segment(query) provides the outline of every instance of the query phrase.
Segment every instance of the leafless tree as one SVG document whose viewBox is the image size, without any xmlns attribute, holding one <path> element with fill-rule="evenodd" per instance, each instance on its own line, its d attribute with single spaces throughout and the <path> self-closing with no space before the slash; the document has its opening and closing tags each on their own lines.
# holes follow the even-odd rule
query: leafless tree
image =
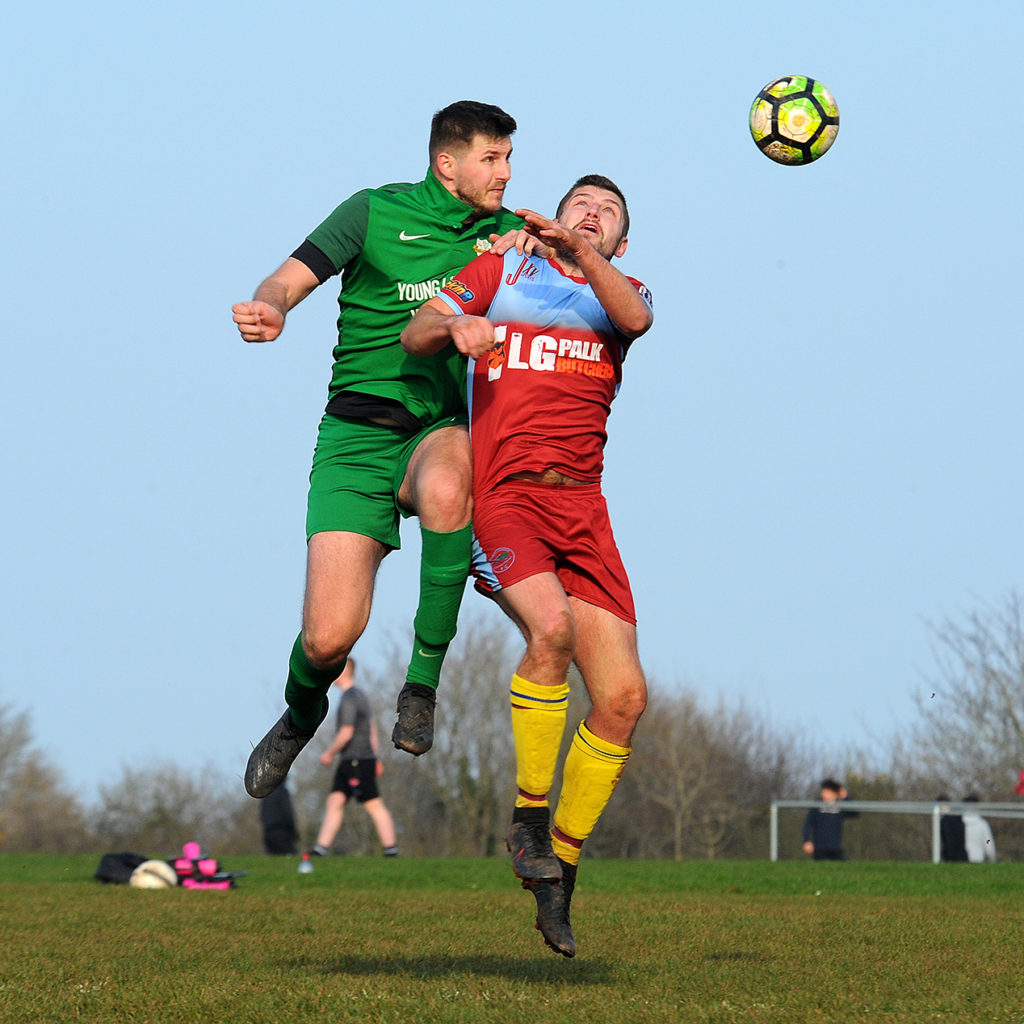
<svg viewBox="0 0 1024 1024">
<path fill-rule="evenodd" d="M 708 711 L 691 689 L 670 691 L 652 682 L 648 707 L 634 738 L 634 752 L 615 799 L 590 850 L 606 848 L 620 855 L 678 859 L 732 856 L 763 856 L 767 848 L 767 816 L 771 799 L 804 782 L 813 759 L 794 738 L 778 732 L 748 711 L 742 704 L 733 707 L 722 701 Z"/>
<path fill-rule="evenodd" d="M 1014 799 L 1014 786 L 1024 765 L 1024 605 L 1019 593 L 1011 593 L 999 607 L 985 607 L 968 614 L 961 622 L 949 618 L 933 627 L 933 649 L 936 665 L 924 690 L 915 694 L 920 717 L 907 752 L 917 771 L 937 780 L 955 796 L 975 790 L 988 800 L 1004 801 Z"/>
<path fill-rule="evenodd" d="M 521 642 L 515 627 L 499 618 L 486 619 L 479 614 L 463 622 L 447 656 L 438 693 L 437 726 L 431 752 L 417 759 L 393 750 L 381 750 L 385 755 L 386 800 L 392 810 L 403 847 L 427 855 L 487 856 L 503 850 L 503 839 L 514 796 L 514 759 L 508 696 L 509 682 L 521 655 Z M 393 681 L 401 676 L 405 646 L 396 644 L 385 676 Z M 382 729 L 383 749 L 391 730 L 393 715 Z"/>
<path fill-rule="evenodd" d="M 16 712 L 10 705 L 0 705 L 0 849 L 21 852 L 67 852 L 91 849 L 91 839 L 85 815 L 78 799 L 67 787 L 59 772 L 32 745 L 32 735 L 27 712 Z"/>
<path fill-rule="evenodd" d="M 189 773 L 170 762 L 139 769 L 124 766 L 118 782 L 101 787 L 95 827 L 98 842 L 106 849 L 125 849 L 157 857 L 168 857 L 177 853 L 185 842 L 197 840 L 206 853 L 214 857 L 238 847 L 238 833 L 244 800 L 235 780 L 221 775 L 211 767 L 200 767 Z M 250 842 L 259 836 L 254 823 L 246 821 L 242 827 Z"/>
</svg>

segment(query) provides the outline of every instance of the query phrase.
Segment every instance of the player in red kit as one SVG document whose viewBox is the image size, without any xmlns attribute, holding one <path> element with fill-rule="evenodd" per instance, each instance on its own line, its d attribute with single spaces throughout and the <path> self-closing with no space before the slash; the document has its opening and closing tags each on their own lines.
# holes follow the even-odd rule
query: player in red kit
<svg viewBox="0 0 1024 1024">
<path fill-rule="evenodd" d="M 626 252 L 629 220 L 625 197 L 614 183 L 601 175 L 580 177 L 559 204 L 554 221 L 526 209 L 523 245 L 500 256 L 486 254 L 473 261 L 419 311 L 401 335 L 405 350 L 423 356 L 452 344 L 470 359 L 467 384 L 474 469 L 474 533 L 478 550 L 474 568 L 478 588 L 494 597 L 522 631 L 528 645 L 510 689 L 518 790 L 508 839 L 514 870 L 537 899 L 537 924 L 549 946 L 567 957 L 576 953 L 569 912 L 582 847 L 612 795 L 629 756 L 633 730 L 646 705 L 646 687 L 637 652 L 635 611 L 628 579 L 616 546 L 601 488 L 607 418 L 622 378 L 622 363 L 630 346 L 653 322 L 650 295 L 641 283 L 621 274 L 610 262 Z M 574 661 L 582 673 L 593 708 L 578 727 L 564 764 L 561 794 L 552 822 L 548 801 L 567 715 L 569 664 Z"/>
</svg>

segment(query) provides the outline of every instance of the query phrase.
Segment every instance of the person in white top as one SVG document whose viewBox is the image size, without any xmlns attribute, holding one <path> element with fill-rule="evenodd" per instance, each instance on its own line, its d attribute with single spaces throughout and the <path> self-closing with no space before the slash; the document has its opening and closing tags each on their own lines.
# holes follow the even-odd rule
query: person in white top
<svg viewBox="0 0 1024 1024">
<path fill-rule="evenodd" d="M 993 835 L 987 820 L 979 814 L 973 813 L 964 813 L 962 817 L 965 829 L 965 844 L 969 863 L 996 862 L 996 850 Z M 977 802 L 980 798 L 975 794 L 970 794 L 964 798 L 964 802 Z"/>
</svg>

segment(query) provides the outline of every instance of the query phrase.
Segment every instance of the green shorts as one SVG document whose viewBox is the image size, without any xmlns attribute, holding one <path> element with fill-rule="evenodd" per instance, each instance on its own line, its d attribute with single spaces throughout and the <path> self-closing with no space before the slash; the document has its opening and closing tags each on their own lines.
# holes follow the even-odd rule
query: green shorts
<svg viewBox="0 0 1024 1024">
<path fill-rule="evenodd" d="M 391 549 L 400 549 L 399 520 L 414 514 L 399 507 L 397 495 L 413 453 L 423 439 L 435 430 L 467 423 L 464 415 L 444 419 L 414 434 L 400 428 L 380 425 L 364 420 L 339 417 L 328 413 L 321 420 L 310 476 L 306 524 L 307 540 L 316 533 L 328 531 L 347 531 L 371 537 Z"/>
</svg>

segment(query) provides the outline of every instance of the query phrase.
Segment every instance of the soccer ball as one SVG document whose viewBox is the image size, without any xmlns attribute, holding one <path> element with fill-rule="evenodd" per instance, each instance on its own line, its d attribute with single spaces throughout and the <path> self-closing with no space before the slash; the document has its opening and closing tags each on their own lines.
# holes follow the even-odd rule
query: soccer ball
<svg viewBox="0 0 1024 1024">
<path fill-rule="evenodd" d="M 177 887 L 178 882 L 177 872 L 167 862 L 159 860 L 148 860 L 136 867 L 129 879 L 129 885 L 136 888 L 155 889 L 165 889 Z"/>
<path fill-rule="evenodd" d="M 756 96 L 750 109 L 749 120 L 751 135 L 761 151 L 773 161 L 784 164 L 805 164 L 817 160 L 832 146 L 839 129 L 839 111 L 834 97 L 826 87 L 816 80 L 803 76 L 786 76 L 770 82 Z"/>
</svg>

